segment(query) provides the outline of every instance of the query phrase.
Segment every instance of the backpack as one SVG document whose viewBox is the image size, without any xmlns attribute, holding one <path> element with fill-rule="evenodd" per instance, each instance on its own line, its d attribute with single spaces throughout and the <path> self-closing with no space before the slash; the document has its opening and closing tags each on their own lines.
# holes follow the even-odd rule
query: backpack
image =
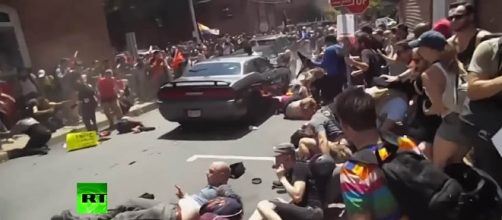
<svg viewBox="0 0 502 220">
<path fill-rule="evenodd" d="M 461 167 L 465 170 L 461 170 L 457 167 L 447 167 L 448 173 L 444 172 L 436 167 L 422 155 L 409 149 L 415 146 L 411 140 L 405 137 L 401 137 L 388 133 L 382 133 L 383 144 L 357 152 L 351 159 L 352 161 L 375 165 L 380 168 L 385 177 L 387 186 L 396 199 L 403 213 L 411 220 L 458 220 L 491 219 L 494 215 L 500 219 L 502 207 L 502 194 L 497 184 L 489 178 L 480 178 L 480 176 L 487 176 L 470 167 Z M 449 173 L 463 174 L 468 171 L 478 179 L 471 180 L 470 184 L 461 179 L 462 175 L 449 175 Z M 480 194 L 488 190 L 492 195 Z M 476 187 L 465 187 L 474 182 Z M 484 214 L 489 214 L 488 219 Z M 479 207 L 489 207 L 484 209 Z M 487 210 L 493 210 L 488 213 Z"/>
</svg>

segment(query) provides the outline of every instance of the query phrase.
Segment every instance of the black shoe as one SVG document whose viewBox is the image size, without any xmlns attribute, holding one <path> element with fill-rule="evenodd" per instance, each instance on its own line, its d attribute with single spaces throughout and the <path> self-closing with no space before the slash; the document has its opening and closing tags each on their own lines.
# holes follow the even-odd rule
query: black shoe
<svg viewBox="0 0 502 220">
<path fill-rule="evenodd" d="M 283 185 L 279 180 L 275 180 L 274 182 L 273 180 L 273 186 L 280 187 L 284 186 Z"/>
<path fill-rule="evenodd" d="M 276 180 L 277 181 L 273 181 L 272 188 L 273 189 L 283 189 L 284 187 L 280 181 Z"/>
<path fill-rule="evenodd" d="M 45 146 L 40 148 L 30 149 L 30 150 L 39 155 L 47 155 L 50 150 L 47 146 Z"/>
<path fill-rule="evenodd" d="M 149 199 L 154 200 L 154 198 L 155 198 L 153 194 L 147 193 L 145 193 L 141 195 L 140 194 L 139 198 Z"/>
</svg>

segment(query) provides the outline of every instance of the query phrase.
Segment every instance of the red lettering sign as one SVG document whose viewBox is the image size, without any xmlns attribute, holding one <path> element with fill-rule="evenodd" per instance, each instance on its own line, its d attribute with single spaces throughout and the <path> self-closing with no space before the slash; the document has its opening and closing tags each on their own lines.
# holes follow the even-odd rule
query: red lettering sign
<svg viewBox="0 0 502 220">
<path fill-rule="evenodd" d="M 348 11 L 354 14 L 360 14 L 364 12 L 365 12 L 369 5 L 369 1 L 371 0 L 353 0 L 353 4 L 349 6 L 347 6 Z"/>
<path fill-rule="evenodd" d="M 330 0 L 330 4 L 334 7 L 338 7 L 347 6 L 353 5 L 355 0 Z"/>
</svg>

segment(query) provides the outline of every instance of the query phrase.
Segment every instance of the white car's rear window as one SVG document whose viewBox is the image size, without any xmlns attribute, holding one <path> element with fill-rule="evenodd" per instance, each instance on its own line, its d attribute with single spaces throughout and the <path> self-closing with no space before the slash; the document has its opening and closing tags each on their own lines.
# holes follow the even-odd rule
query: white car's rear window
<svg viewBox="0 0 502 220">
<path fill-rule="evenodd" d="M 200 63 L 193 66 L 185 75 L 186 76 L 209 76 L 230 75 L 238 75 L 242 74 L 241 68 L 241 64 L 240 63 L 228 62 L 216 62 L 214 63 Z"/>
</svg>

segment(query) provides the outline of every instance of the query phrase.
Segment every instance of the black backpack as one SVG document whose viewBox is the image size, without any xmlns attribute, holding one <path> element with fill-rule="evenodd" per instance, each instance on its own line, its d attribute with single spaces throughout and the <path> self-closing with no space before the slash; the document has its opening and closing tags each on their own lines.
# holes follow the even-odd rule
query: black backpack
<svg viewBox="0 0 502 220">
<path fill-rule="evenodd" d="M 351 160 L 368 164 L 373 164 L 379 166 L 386 179 L 386 185 L 395 197 L 402 212 L 411 220 L 460 220 L 467 219 L 471 220 L 492 219 L 486 218 L 487 210 L 493 210 L 488 217 L 496 216 L 500 219 L 500 214 L 502 209 L 500 187 L 490 178 L 483 178 L 488 175 L 480 175 L 478 171 L 471 168 L 462 166 L 463 170 L 459 170 L 457 166 L 447 167 L 448 173 L 444 172 L 436 167 L 428 160 L 423 156 L 412 151 L 399 149 L 398 137 L 392 134 L 382 134 L 383 144 L 376 149 L 365 149 L 354 154 Z M 462 174 L 470 170 L 471 175 L 475 177 L 470 181 L 476 183 L 474 188 L 465 186 L 473 185 L 465 183 L 463 179 L 457 177 L 462 177 L 463 175 L 450 176 L 449 173 Z M 492 192 L 492 195 L 479 194 L 486 191 Z M 488 207 L 491 209 L 483 209 L 479 207 Z M 476 219 L 471 217 L 476 215 Z"/>
</svg>

